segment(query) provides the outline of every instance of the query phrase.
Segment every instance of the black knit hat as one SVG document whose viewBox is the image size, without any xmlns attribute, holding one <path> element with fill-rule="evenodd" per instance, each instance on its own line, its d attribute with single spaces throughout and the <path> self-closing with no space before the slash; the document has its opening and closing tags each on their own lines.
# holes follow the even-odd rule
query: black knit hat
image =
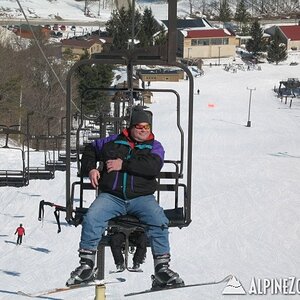
<svg viewBox="0 0 300 300">
<path fill-rule="evenodd" d="M 132 113 L 130 123 L 130 127 L 131 127 L 137 124 L 142 123 L 147 123 L 151 125 L 151 120 L 150 111 L 149 113 L 143 110 L 144 109 L 140 106 L 135 106 L 132 111 Z"/>
</svg>

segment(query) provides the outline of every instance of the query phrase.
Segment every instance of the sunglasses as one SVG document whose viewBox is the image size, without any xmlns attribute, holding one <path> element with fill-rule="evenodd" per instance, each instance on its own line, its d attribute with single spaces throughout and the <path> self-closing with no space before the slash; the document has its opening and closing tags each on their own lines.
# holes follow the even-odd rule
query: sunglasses
<svg viewBox="0 0 300 300">
<path fill-rule="evenodd" d="M 150 130 L 150 128 L 151 128 L 149 124 L 145 125 L 135 124 L 137 125 L 134 125 L 135 128 L 140 130 L 145 129 L 146 130 Z"/>
</svg>

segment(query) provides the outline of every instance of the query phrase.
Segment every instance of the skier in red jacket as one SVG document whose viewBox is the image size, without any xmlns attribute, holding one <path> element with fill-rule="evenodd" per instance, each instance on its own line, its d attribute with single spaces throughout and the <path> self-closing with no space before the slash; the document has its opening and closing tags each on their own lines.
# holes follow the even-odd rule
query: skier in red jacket
<svg viewBox="0 0 300 300">
<path fill-rule="evenodd" d="M 23 234 L 25 237 L 25 230 L 22 225 L 21 223 L 20 226 L 16 229 L 15 234 L 15 235 L 18 234 L 17 243 L 17 245 L 21 245 L 22 244 L 22 240 Z"/>
</svg>

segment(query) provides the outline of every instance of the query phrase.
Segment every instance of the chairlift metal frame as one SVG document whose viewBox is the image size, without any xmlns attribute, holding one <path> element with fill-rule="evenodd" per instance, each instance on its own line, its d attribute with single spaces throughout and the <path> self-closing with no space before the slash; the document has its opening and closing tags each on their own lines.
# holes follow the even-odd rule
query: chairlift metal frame
<svg viewBox="0 0 300 300">
<path fill-rule="evenodd" d="M 20 148 L 16 147 L 12 147 L 8 145 L 9 137 L 9 135 L 13 134 L 18 135 L 23 135 L 25 134 L 21 131 L 13 128 L 21 126 L 19 125 L 9 125 L 11 126 L 4 125 L 0 125 L 0 135 L 4 135 L 6 136 L 5 141 L 5 145 L 1 148 L 8 149 L 9 149 L 21 151 L 22 166 L 22 170 L 11 170 L 3 169 L 5 170 L 0 170 L 0 186 L 9 186 L 20 187 L 28 185 L 28 179 L 25 167 L 25 158 L 24 145 Z"/>
<path fill-rule="evenodd" d="M 82 180 L 71 183 L 71 140 L 72 118 L 72 77 L 75 72 L 80 66 L 98 64 L 122 65 L 127 67 L 127 87 L 126 91 L 131 95 L 130 100 L 129 107 L 133 106 L 133 93 L 145 90 L 133 88 L 133 83 L 132 79 L 134 66 L 143 65 L 157 65 L 165 67 L 176 67 L 183 70 L 186 74 L 189 80 L 188 97 L 188 107 L 187 116 L 188 120 L 187 129 L 187 135 L 186 139 L 187 143 L 186 183 L 182 183 L 183 178 L 184 140 L 184 135 L 180 123 L 180 98 L 178 93 L 172 89 L 167 91 L 176 95 L 177 103 L 177 126 L 181 136 L 180 140 L 181 144 L 180 157 L 179 161 L 165 161 L 175 166 L 175 171 L 169 172 L 162 172 L 157 180 L 162 181 L 163 179 L 174 180 L 172 184 L 159 183 L 158 199 L 162 191 L 170 191 L 175 192 L 174 209 L 165 209 L 165 213 L 170 220 L 170 226 L 182 228 L 188 226 L 191 221 L 191 202 L 192 180 L 192 151 L 193 129 L 193 97 L 194 83 L 192 74 L 186 66 L 176 61 L 176 39 L 177 31 L 176 27 L 177 11 L 177 1 L 169 1 L 168 6 L 169 21 L 168 38 L 168 44 L 164 46 L 157 46 L 141 49 L 134 49 L 122 50 L 105 54 L 95 54 L 91 59 L 87 59 L 76 62 L 68 72 L 66 82 L 66 207 L 60 210 L 66 211 L 66 221 L 70 224 L 77 226 L 80 222 L 80 218 L 87 210 L 81 201 L 80 207 L 74 207 L 74 189 L 76 185 L 80 184 L 82 189 L 90 189 L 91 185 L 82 181 Z M 126 228 L 131 226 L 134 230 L 137 226 L 142 227 L 146 224 L 141 224 L 135 217 L 125 215 L 110 221 L 108 226 L 116 226 L 122 228 L 124 223 Z M 109 245 L 104 237 L 99 244 L 97 257 L 98 277 L 100 279 L 104 278 L 104 247 Z M 183 207 L 178 207 L 178 190 L 183 188 Z M 152 92 L 166 92 L 166 90 L 161 89 L 148 89 Z M 118 91 L 123 89 L 113 89 Z"/>
</svg>

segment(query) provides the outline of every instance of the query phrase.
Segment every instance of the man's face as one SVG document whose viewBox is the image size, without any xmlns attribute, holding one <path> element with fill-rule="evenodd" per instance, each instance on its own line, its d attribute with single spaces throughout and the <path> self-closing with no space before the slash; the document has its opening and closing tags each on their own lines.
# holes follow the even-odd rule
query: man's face
<svg viewBox="0 0 300 300">
<path fill-rule="evenodd" d="M 139 142 L 143 142 L 143 141 L 147 140 L 151 132 L 150 128 L 151 129 L 149 124 L 147 123 L 141 123 L 134 125 L 131 129 L 131 135 L 133 139 Z"/>
</svg>

